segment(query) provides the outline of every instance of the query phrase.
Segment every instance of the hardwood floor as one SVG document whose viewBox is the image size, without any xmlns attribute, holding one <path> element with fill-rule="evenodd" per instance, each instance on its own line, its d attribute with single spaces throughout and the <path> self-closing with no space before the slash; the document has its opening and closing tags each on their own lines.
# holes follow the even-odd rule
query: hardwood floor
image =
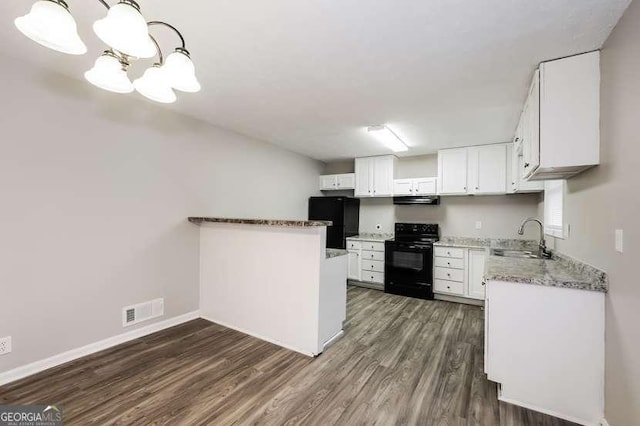
<svg viewBox="0 0 640 426">
<path fill-rule="evenodd" d="M 374 290 L 349 288 L 345 336 L 315 360 L 203 320 L 196 320 L 81 359 L 0 388 L 0 404 L 57 403 L 63 405 L 66 425 L 112 424 L 229 425 L 261 424 L 268 425 L 480 425 L 484 426 L 567 425 L 571 423 L 496 401 L 496 385 L 488 381 L 483 372 L 483 312 L 477 307 L 437 301 L 424 301 L 385 294 Z"/>
</svg>

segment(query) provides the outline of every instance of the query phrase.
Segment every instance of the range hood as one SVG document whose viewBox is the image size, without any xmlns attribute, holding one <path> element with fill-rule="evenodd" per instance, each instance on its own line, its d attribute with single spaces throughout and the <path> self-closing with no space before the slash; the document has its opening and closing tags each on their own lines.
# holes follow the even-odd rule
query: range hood
<svg viewBox="0 0 640 426">
<path fill-rule="evenodd" d="M 393 203 L 397 205 L 440 205 L 440 196 L 404 196 L 402 197 L 393 197 Z"/>
</svg>

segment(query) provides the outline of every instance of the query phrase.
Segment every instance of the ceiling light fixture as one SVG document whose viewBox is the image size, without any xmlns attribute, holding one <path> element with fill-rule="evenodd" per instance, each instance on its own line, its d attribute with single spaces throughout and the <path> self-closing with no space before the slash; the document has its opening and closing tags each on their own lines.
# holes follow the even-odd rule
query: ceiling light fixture
<svg viewBox="0 0 640 426">
<path fill-rule="evenodd" d="M 112 50 L 107 50 L 97 59 L 93 68 L 84 74 L 86 79 L 95 86 L 111 92 L 124 94 L 134 92 L 134 87 L 127 75 L 127 70 L 129 65 L 125 58 L 121 57 Z"/>
<path fill-rule="evenodd" d="M 16 18 L 14 22 L 19 31 L 32 40 L 46 47 L 63 53 L 75 55 L 81 55 L 87 52 L 87 48 L 80 38 L 77 31 L 77 25 L 75 20 L 69 11 L 68 5 L 62 0 L 41 0 L 34 3 L 30 11 L 27 15 Z"/>
<path fill-rule="evenodd" d="M 393 131 L 386 126 L 381 125 L 367 127 L 368 133 L 374 137 L 380 142 L 388 148 L 395 152 L 401 152 L 408 151 L 409 148 L 407 146 Z"/>
<path fill-rule="evenodd" d="M 116 93 L 130 93 L 136 90 L 149 99 L 163 103 L 171 103 L 177 101 L 173 89 L 194 93 L 200 91 L 201 87 L 196 77 L 195 68 L 183 36 L 174 26 L 162 21 L 146 22 L 137 3 L 133 0 L 121 0 L 112 7 L 104 0 L 98 0 L 108 11 L 106 16 L 94 23 L 93 28 L 97 36 L 110 47 L 96 61 L 92 69 L 85 73 L 85 78 L 95 86 Z M 63 0 L 38 0 L 33 5 L 30 12 L 26 15 L 15 19 L 15 26 L 29 38 L 44 46 L 63 53 L 78 55 L 86 53 L 87 48 L 78 35 L 76 22 L 70 12 L 67 3 Z M 165 60 L 159 45 L 149 32 L 150 27 L 159 25 L 166 27 L 177 33 L 181 43 Z M 148 59 L 157 54 L 159 60 L 146 70 L 143 76 L 137 79 L 132 84 L 127 74 L 131 61 L 139 58 Z"/>
</svg>

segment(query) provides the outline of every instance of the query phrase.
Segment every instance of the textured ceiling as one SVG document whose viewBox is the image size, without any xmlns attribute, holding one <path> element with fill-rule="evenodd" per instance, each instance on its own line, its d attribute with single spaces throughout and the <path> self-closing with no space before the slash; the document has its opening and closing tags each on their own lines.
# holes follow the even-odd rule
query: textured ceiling
<svg viewBox="0 0 640 426">
<path fill-rule="evenodd" d="M 386 123 L 412 147 L 405 155 L 429 154 L 440 148 L 509 141 L 513 134 L 534 68 L 541 61 L 600 48 L 631 0 L 303 0 L 196 0 L 184 1 L 140 0 L 143 13 L 148 20 L 164 19 L 183 30 L 204 90 L 198 94 L 179 94 L 179 101 L 169 107 L 219 126 L 245 134 L 321 160 L 328 160 L 389 153 L 363 131 L 367 125 Z M 30 61 L 80 79 L 104 47 L 91 31 L 91 24 L 107 11 L 96 1 L 67 0 L 90 52 L 78 58 L 46 50 L 22 36 L 13 25 L 13 19 L 27 12 L 32 2 L 23 0 L 3 0 L 0 6 L 0 52 Z M 161 28 L 153 28 L 165 50 L 171 51 L 176 43 L 171 33 Z M 140 64 L 129 71 L 135 77 L 143 72 Z M 86 90 L 98 90 L 87 84 Z"/>
</svg>

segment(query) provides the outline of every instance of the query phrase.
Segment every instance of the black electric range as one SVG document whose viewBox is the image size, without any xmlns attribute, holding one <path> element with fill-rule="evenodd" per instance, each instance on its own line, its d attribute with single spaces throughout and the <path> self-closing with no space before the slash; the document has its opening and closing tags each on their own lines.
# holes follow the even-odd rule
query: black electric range
<svg viewBox="0 0 640 426">
<path fill-rule="evenodd" d="M 423 299 L 433 299 L 433 243 L 439 241 L 439 226 L 435 224 L 409 223 L 395 223 L 394 239 L 385 242 L 385 292 Z"/>
</svg>

